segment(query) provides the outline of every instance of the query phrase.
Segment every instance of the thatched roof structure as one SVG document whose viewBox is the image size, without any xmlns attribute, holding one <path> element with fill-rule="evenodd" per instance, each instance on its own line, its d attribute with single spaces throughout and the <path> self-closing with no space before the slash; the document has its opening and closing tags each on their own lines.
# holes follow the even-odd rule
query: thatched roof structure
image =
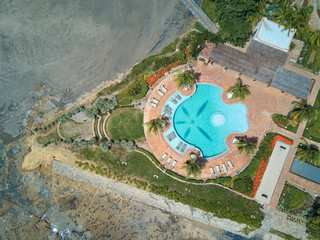
<svg viewBox="0 0 320 240">
<path fill-rule="evenodd" d="M 209 56 L 210 61 L 226 67 L 263 82 L 299 98 L 306 99 L 312 85 L 312 80 L 310 79 L 279 67 L 285 66 L 284 65 L 288 56 L 288 53 L 259 42 L 254 40 L 252 40 L 247 50 L 245 53 L 222 44 L 217 45 L 216 47 L 212 49 L 210 57 Z"/>
</svg>

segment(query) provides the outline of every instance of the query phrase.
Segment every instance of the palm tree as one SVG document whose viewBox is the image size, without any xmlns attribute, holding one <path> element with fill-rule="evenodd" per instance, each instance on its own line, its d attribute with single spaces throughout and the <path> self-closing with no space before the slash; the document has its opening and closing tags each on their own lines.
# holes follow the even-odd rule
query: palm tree
<svg viewBox="0 0 320 240">
<path fill-rule="evenodd" d="M 252 24 L 254 25 L 254 24 L 264 16 L 265 16 L 266 6 L 266 0 L 257 0 L 255 6 L 256 4 L 255 9 L 256 7 L 255 11 L 248 11 L 248 15 L 246 16 L 246 20 Z"/>
<path fill-rule="evenodd" d="M 244 138 L 240 140 L 235 142 L 236 145 L 238 149 L 238 152 L 239 154 L 244 152 L 248 158 L 252 153 L 253 153 L 256 148 L 256 144 L 254 143 L 249 143 L 247 140 L 247 138 Z"/>
<path fill-rule="evenodd" d="M 278 12 L 274 12 L 273 14 L 275 17 L 275 21 L 279 24 L 284 26 L 286 28 L 283 30 L 294 28 L 297 16 L 296 12 L 294 10 L 291 6 L 290 3 L 284 3 L 280 9 L 280 11 Z"/>
<path fill-rule="evenodd" d="M 156 136 L 159 132 L 163 131 L 164 127 L 165 127 L 166 121 L 162 119 L 159 117 L 143 124 L 146 125 L 148 128 L 148 133 L 153 132 Z"/>
<path fill-rule="evenodd" d="M 312 147 L 306 142 L 301 142 L 298 147 L 297 150 L 296 155 L 297 159 L 301 160 L 303 162 L 307 162 L 311 164 L 319 167 L 320 165 L 320 158 L 319 151 L 316 149 Z"/>
<path fill-rule="evenodd" d="M 233 97 L 232 95 L 231 99 L 239 98 L 241 102 L 242 101 L 250 94 L 250 92 L 247 85 L 243 85 L 241 79 L 239 78 L 237 78 L 237 83 L 233 86 L 227 89 L 227 93 L 233 93 Z"/>
<path fill-rule="evenodd" d="M 293 120 L 298 121 L 306 120 L 308 119 L 311 123 L 315 121 L 317 118 L 318 114 L 318 110 L 314 107 L 310 105 L 307 104 L 307 102 L 301 102 L 303 103 L 295 102 L 294 101 L 294 106 L 293 110 L 289 113 L 289 116 L 293 118 Z"/>
<path fill-rule="evenodd" d="M 190 159 L 186 161 L 185 165 L 181 167 L 181 169 L 185 169 L 187 173 L 187 178 L 188 178 L 192 175 L 196 180 L 201 173 L 201 167 L 198 163 L 196 158 L 190 158 Z"/>
<path fill-rule="evenodd" d="M 178 89 L 182 86 L 186 89 L 189 89 L 195 82 L 196 74 L 190 71 L 188 71 L 186 70 L 185 72 L 177 75 L 174 79 L 175 82 Z"/>
<path fill-rule="evenodd" d="M 315 30 L 313 29 L 311 30 L 312 34 L 309 40 L 311 44 L 315 44 L 318 47 L 320 47 L 320 30 Z"/>
</svg>

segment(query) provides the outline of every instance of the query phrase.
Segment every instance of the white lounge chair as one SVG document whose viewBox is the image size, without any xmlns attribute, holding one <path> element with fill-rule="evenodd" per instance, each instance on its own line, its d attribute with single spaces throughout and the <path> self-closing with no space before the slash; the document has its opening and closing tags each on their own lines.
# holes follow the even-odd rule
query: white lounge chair
<svg viewBox="0 0 320 240">
<path fill-rule="evenodd" d="M 227 173 L 227 169 L 225 164 L 223 162 L 222 167 L 223 171 L 226 173 Z"/>
<path fill-rule="evenodd" d="M 160 161 L 162 161 L 166 158 L 167 154 L 168 153 L 164 153 L 160 159 Z"/>
<path fill-rule="evenodd" d="M 160 96 L 164 96 L 164 93 L 158 89 L 157 92 Z"/>
<path fill-rule="evenodd" d="M 167 91 L 167 89 L 163 86 L 165 85 L 161 85 L 160 87 L 163 92 L 166 93 Z"/>
<path fill-rule="evenodd" d="M 157 107 L 157 104 L 153 103 L 155 102 L 150 102 L 150 105 L 153 107 Z"/>
<path fill-rule="evenodd" d="M 169 165 L 170 161 L 171 163 L 172 158 L 170 156 L 166 162 L 166 165 Z"/>
<path fill-rule="evenodd" d="M 209 169 L 212 177 L 213 175 L 214 177 L 214 172 L 213 167 L 210 167 Z"/>
<path fill-rule="evenodd" d="M 159 103 L 159 99 L 158 101 L 157 99 L 153 97 L 152 100 L 154 103 L 158 104 Z"/>
<path fill-rule="evenodd" d="M 178 161 L 174 160 L 171 166 L 171 168 L 172 170 L 175 166 L 177 162 Z"/>
<path fill-rule="evenodd" d="M 231 161 L 229 160 L 228 159 L 227 163 L 231 170 L 232 169 L 234 168 L 234 167 Z"/>
<path fill-rule="evenodd" d="M 219 174 L 221 173 L 220 169 L 218 165 L 216 165 L 216 169 L 218 175 Z"/>
</svg>

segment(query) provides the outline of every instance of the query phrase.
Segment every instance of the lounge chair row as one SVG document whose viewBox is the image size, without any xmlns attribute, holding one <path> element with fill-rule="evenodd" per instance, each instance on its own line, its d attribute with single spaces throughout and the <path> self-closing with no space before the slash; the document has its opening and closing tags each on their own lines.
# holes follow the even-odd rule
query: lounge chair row
<svg viewBox="0 0 320 240">
<path fill-rule="evenodd" d="M 167 156 L 167 153 L 164 153 L 162 157 L 160 158 L 160 162 L 164 161 Z M 172 159 L 172 157 L 169 157 L 166 162 L 165 165 L 167 166 L 171 163 Z M 178 161 L 174 160 L 171 165 L 170 167 L 172 170 L 175 166 L 177 162 Z"/>
<path fill-rule="evenodd" d="M 160 96 L 164 96 L 167 91 L 167 89 L 163 86 L 165 85 L 161 85 L 160 87 L 161 88 L 157 90 L 157 92 Z"/>
<path fill-rule="evenodd" d="M 221 169 L 225 172 L 223 173 L 227 173 L 228 169 L 226 168 L 229 167 L 231 169 L 235 168 L 234 167 L 231 161 L 229 159 L 227 162 L 228 165 L 226 166 L 224 162 L 221 166 Z M 221 171 L 219 165 L 216 165 L 216 174 L 221 174 Z M 211 176 L 214 176 L 215 174 L 213 167 L 211 167 L 209 168 Z"/>
<path fill-rule="evenodd" d="M 153 107 L 157 107 L 159 103 L 159 100 L 155 99 L 157 98 L 152 97 L 151 100 L 150 105 Z"/>
</svg>

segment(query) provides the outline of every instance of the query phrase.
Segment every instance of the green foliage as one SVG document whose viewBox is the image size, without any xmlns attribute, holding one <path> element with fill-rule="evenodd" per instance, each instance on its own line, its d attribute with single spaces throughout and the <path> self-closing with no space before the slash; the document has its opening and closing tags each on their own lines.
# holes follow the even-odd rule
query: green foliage
<svg viewBox="0 0 320 240">
<path fill-rule="evenodd" d="M 289 116 L 293 118 L 293 120 L 299 121 L 308 120 L 313 123 L 317 120 L 318 114 L 318 110 L 314 107 L 310 105 L 308 105 L 306 101 L 302 103 L 296 102 L 294 103 L 294 107 L 292 111 L 289 114 Z"/>
<path fill-rule="evenodd" d="M 258 150 L 255 155 L 252 159 L 250 163 L 245 169 L 244 171 L 239 174 L 239 178 L 243 178 L 247 176 L 249 176 L 252 178 L 254 178 L 261 162 L 261 160 L 269 155 L 271 155 L 271 153 L 269 149 L 272 142 L 274 136 L 278 134 L 275 133 L 267 133 L 260 145 Z"/>
<path fill-rule="evenodd" d="M 58 117 L 53 121 L 44 127 L 43 128 L 39 127 L 40 128 L 35 128 L 32 130 L 36 132 L 39 131 L 44 131 L 50 128 L 56 124 L 59 121 L 65 120 L 80 112 L 82 112 L 86 110 L 83 106 L 79 106 L 81 107 L 74 108 L 74 109 L 70 111 L 65 113 L 66 114 L 61 115 Z"/>
<path fill-rule="evenodd" d="M 282 114 L 275 113 L 273 114 L 272 115 L 272 119 L 276 124 L 279 123 L 283 124 L 287 126 L 289 124 L 289 120 L 288 120 L 287 116 L 282 115 Z"/>
<path fill-rule="evenodd" d="M 246 176 L 242 178 L 237 178 L 233 183 L 233 189 L 239 192 L 250 195 L 252 191 L 253 187 L 253 181 L 250 176 Z"/>
<path fill-rule="evenodd" d="M 298 146 L 296 154 L 297 159 L 301 160 L 303 162 L 308 162 L 308 163 L 318 167 L 320 167 L 320 152 L 315 148 L 311 146 L 306 142 L 301 142 Z"/>
<path fill-rule="evenodd" d="M 155 71 L 159 69 L 167 66 L 172 63 L 179 61 L 180 62 L 186 61 L 186 57 L 184 53 L 180 51 L 175 53 L 171 56 L 165 56 L 159 57 L 153 62 L 152 66 L 152 70 Z"/>
<path fill-rule="evenodd" d="M 236 145 L 238 149 L 238 153 L 245 153 L 248 158 L 251 154 L 253 154 L 255 149 L 256 149 L 256 145 L 255 143 L 251 143 L 246 139 L 248 138 L 243 138 L 236 142 Z"/>
<path fill-rule="evenodd" d="M 192 176 L 197 179 L 199 177 L 201 173 L 201 168 L 197 160 L 198 159 L 191 159 L 186 161 L 184 166 L 181 167 L 181 169 L 185 169 L 187 173 L 187 177 L 188 179 L 191 175 Z"/>
<path fill-rule="evenodd" d="M 160 55 L 164 55 L 170 53 L 175 52 L 177 44 L 179 40 L 178 37 L 176 40 L 165 47 L 163 49 L 160 53 Z"/>
<path fill-rule="evenodd" d="M 108 99 L 104 98 L 98 98 L 91 104 L 91 108 L 88 109 L 87 112 L 89 114 L 89 118 L 94 119 L 96 116 L 97 115 L 101 113 L 102 114 L 106 114 L 106 113 L 111 111 L 114 110 L 118 103 L 117 100 L 116 96 L 112 96 Z"/>
<path fill-rule="evenodd" d="M 150 120 L 149 122 L 144 123 L 144 125 L 146 125 L 148 129 L 148 133 L 152 132 L 156 135 L 160 132 L 162 132 L 165 126 L 166 122 L 166 121 L 162 119 L 159 116 L 158 118 Z"/>
<path fill-rule="evenodd" d="M 248 86 L 242 84 L 242 80 L 239 78 L 237 78 L 236 81 L 237 81 L 235 85 L 227 89 L 227 93 L 233 93 L 231 99 L 234 99 L 239 98 L 240 101 L 243 101 L 250 93 Z"/>
<path fill-rule="evenodd" d="M 309 219 L 307 223 L 307 229 L 309 233 L 309 237 L 312 239 L 320 239 L 320 208 L 318 208 L 314 215 L 310 218 Z"/>
<path fill-rule="evenodd" d="M 301 240 L 285 233 L 278 231 L 274 229 L 270 229 L 270 230 L 269 232 L 278 236 L 286 240 Z"/>
<path fill-rule="evenodd" d="M 140 140 L 144 138 L 144 130 L 142 125 L 143 123 L 143 113 L 141 110 L 129 108 L 121 108 L 113 112 L 109 117 L 106 124 L 106 129 L 108 134 L 112 139 L 117 140 L 123 139 L 132 140 Z"/>
<path fill-rule="evenodd" d="M 145 156 L 138 152 L 134 152 L 128 153 L 120 148 L 112 148 L 109 152 L 105 153 L 98 148 L 89 148 L 85 149 L 79 149 L 81 153 L 79 157 L 88 159 L 109 169 L 108 175 L 110 175 L 114 178 L 123 181 L 123 177 L 134 179 L 128 182 L 138 182 L 143 189 L 148 183 L 148 190 L 155 193 L 183 203 L 207 211 L 211 212 L 215 215 L 222 218 L 229 218 L 240 223 L 245 223 L 252 227 L 257 228 L 261 227 L 261 221 L 263 218 L 263 213 L 259 210 L 260 205 L 254 201 L 249 200 L 221 187 L 215 185 L 205 186 L 199 186 L 183 183 L 175 180 L 158 170 Z M 125 159 L 127 165 L 120 164 Z M 152 177 L 156 174 L 158 178 Z M 228 199 L 227 203 L 224 199 Z"/>
<path fill-rule="evenodd" d="M 174 79 L 175 82 L 178 89 L 182 86 L 188 89 L 193 86 L 195 82 L 196 74 L 190 71 L 185 70 L 185 72 L 178 74 Z"/>
<path fill-rule="evenodd" d="M 135 151 L 137 148 L 137 147 L 134 142 L 134 141 L 121 140 L 120 143 L 120 145 L 124 147 L 129 152 Z"/>
<path fill-rule="evenodd" d="M 203 32 L 207 29 L 201 25 L 203 24 L 201 24 L 197 21 L 196 23 L 195 21 L 194 27 L 195 29 L 201 32 Z"/>
<path fill-rule="evenodd" d="M 214 22 L 218 23 L 220 29 L 219 30 L 218 35 L 225 41 L 231 42 L 234 45 L 239 46 L 243 46 L 249 38 L 252 26 L 252 22 L 254 22 L 259 19 L 265 8 L 265 4 L 259 5 L 253 0 L 237 0 L 239 1 L 227 0 L 223 1 L 217 0 L 204 0 L 202 4 L 202 9 L 208 16 Z"/>
<path fill-rule="evenodd" d="M 284 209 L 289 210 L 293 210 L 298 208 L 302 206 L 305 202 L 307 198 L 308 194 L 297 188 L 287 183 L 284 186 L 282 193 L 280 197 L 280 201 L 284 208 Z"/>
</svg>

